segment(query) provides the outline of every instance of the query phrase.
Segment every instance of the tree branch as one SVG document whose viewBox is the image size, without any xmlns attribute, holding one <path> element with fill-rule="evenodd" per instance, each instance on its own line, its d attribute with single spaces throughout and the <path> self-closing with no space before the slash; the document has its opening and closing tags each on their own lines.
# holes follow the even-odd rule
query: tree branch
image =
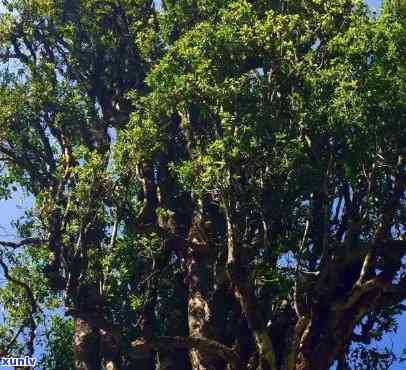
<svg viewBox="0 0 406 370">
<path fill-rule="evenodd" d="M 26 238 L 21 240 L 17 242 L 4 241 L 0 241 L 0 245 L 5 247 L 9 247 L 13 249 L 17 249 L 24 246 L 31 245 L 38 246 L 47 242 L 48 241 L 38 238 L 33 238 L 29 237 L 31 238 Z"/>
<path fill-rule="evenodd" d="M 131 346 L 135 354 L 140 353 L 147 352 L 153 349 L 159 350 L 163 349 L 167 350 L 169 348 L 174 350 L 177 349 L 197 349 L 203 352 L 213 354 L 229 362 L 235 366 L 239 363 L 239 358 L 236 352 L 232 349 L 216 341 L 202 337 L 179 337 L 177 336 L 173 337 L 163 336 L 147 340 L 149 341 L 139 340 L 133 341 Z"/>
<path fill-rule="evenodd" d="M 256 299 L 252 287 L 249 286 L 247 279 L 247 272 L 241 261 L 241 246 L 239 242 L 236 228 L 238 223 L 234 214 L 235 204 L 227 204 L 230 203 L 235 203 L 230 201 L 225 204 L 225 209 L 227 225 L 227 241 L 228 249 L 227 270 L 231 283 L 234 287 L 235 296 L 247 320 L 248 325 L 252 331 L 260 356 L 261 360 L 265 360 L 268 364 L 270 370 L 277 370 L 276 353 L 272 341 L 267 329 L 263 318 L 257 306 Z"/>
<path fill-rule="evenodd" d="M 29 315 L 30 336 L 27 344 L 30 357 L 34 352 L 34 341 L 36 333 L 35 333 L 37 326 L 34 317 L 37 312 L 38 312 L 39 308 L 36 301 L 33 293 L 29 285 L 13 277 L 9 273 L 9 268 L 5 262 L 0 258 L 0 266 L 2 267 L 4 275 L 6 279 L 15 284 L 23 288 L 26 292 L 31 308 Z"/>
</svg>

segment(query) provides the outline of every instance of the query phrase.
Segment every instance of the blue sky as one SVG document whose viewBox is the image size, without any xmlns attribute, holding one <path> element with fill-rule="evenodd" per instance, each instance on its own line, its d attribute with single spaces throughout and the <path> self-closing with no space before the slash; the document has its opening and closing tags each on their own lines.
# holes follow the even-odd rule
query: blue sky
<svg viewBox="0 0 406 370">
<path fill-rule="evenodd" d="M 375 7 L 373 8 L 379 9 L 381 2 L 381 0 L 371 0 L 366 2 L 368 3 L 370 7 Z"/>
<path fill-rule="evenodd" d="M 24 210 L 32 206 L 32 198 L 30 198 L 18 191 L 14 193 L 12 199 L 8 200 L 0 200 L 0 240 L 14 240 L 14 236 L 15 234 L 10 224 L 14 220 L 24 215 Z M 387 335 L 383 341 L 379 344 L 379 348 L 385 345 L 393 346 L 396 351 L 399 352 L 406 346 L 406 315 L 402 315 L 399 319 L 400 326 L 397 334 L 393 334 Z M 368 4 L 378 10 L 381 2 L 380 0 L 369 0 Z M 391 370 L 405 370 L 405 364 L 396 364 L 391 367 Z M 1 4 L 0 9 L 1 11 Z"/>
</svg>

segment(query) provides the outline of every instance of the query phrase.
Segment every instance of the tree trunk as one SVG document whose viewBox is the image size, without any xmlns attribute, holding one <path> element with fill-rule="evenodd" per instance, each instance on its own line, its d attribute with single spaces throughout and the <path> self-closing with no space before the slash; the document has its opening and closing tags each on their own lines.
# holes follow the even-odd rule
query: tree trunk
<svg viewBox="0 0 406 370">
<path fill-rule="evenodd" d="M 211 324 L 212 314 L 208 299 L 209 281 L 209 259 L 202 255 L 191 251 L 188 257 L 188 274 L 189 288 L 188 313 L 189 335 L 193 337 L 202 337 L 210 339 L 213 338 L 213 329 Z M 193 370 L 215 370 L 223 368 L 222 361 L 197 349 L 190 349 L 190 356 L 191 364 Z"/>
<path fill-rule="evenodd" d="M 172 301 L 177 303 L 168 314 L 166 326 L 168 327 L 167 332 L 167 336 L 175 336 L 179 335 L 183 337 L 188 337 L 188 289 L 184 281 L 184 276 L 181 274 L 176 274 L 173 278 L 175 287 L 174 294 Z M 179 348 L 175 350 L 166 348 L 158 350 L 158 357 L 159 363 L 158 370 L 191 370 L 189 351 L 184 348 Z"/>
<path fill-rule="evenodd" d="M 75 320 L 75 328 L 74 339 L 76 362 L 75 366 L 76 370 L 100 370 L 101 366 L 100 345 L 100 339 L 99 330 L 82 318 L 77 317 Z"/>
</svg>

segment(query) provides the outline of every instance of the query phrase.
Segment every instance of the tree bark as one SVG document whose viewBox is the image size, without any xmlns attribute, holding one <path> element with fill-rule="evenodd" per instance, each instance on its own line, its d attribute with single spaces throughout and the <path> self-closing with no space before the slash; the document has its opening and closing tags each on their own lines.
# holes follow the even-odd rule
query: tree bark
<svg viewBox="0 0 406 370">
<path fill-rule="evenodd" d="M 181 348 L 198 349 L 204 353 L 209 353 L 225 360 L 234 365 L 238 364 L 239 358 L 234 350 L 216 341 L 198 337 L 158 337 L 156 338 L 151 338 L 148 342 L 141 340 L 134 341 L 131 345 L 133 350 L 136 354 L 139 353 L 149 351 L 153 348 L 158 350 L 164 348 L 174 350 Z M 234 366 L 232 366 L 233 370 L 241 370 Z"/>
<path fill-rule="evenodd" d="M 212 314 L 209 300 L 210 280 L 210 255 L 209 250 L 210 246 L 206 237 L 203 233 L 201 220 L 197 216 L 191 226 L 189 234 L 189 239 L 192 243 L 188 251 L 187 260 L 187 279 L 189 288 L 188 309 L 188 316 L 189 334 L 191 337 L 212 339 L 214 332 L 212 325 Z M 191 348 L 190 353 L 191 366 L 193 370 L 219 370 L 224 367 L 223 363 L 219 358 L 197 348 Z"/>
<path fill-rule="evenodd" d="M 175 287 L 174 294 L 172 301 L 177 303 L 169 313 L 166 319 L 167 333 L 168 337 L 173 337 L 180 335 L 187 337 L 189 332 L 188 327 L 188 289 L 184 281 L 184 276 L 181 274 L 176 274 L 173 278 Z M 164 346 L 158 350 L 158 361 L 159 363 L 158 370 L 191 370 L 190 357 L 188 348 L 179 348 L 175 350 Z"/>
<path fill-rule="evenodd" d="M 270 336 L 268 332 L 263 318 L 257 306 L 253 288 L 249 284 L 248 276 L 249 272 L 243 264 L 241 246 L 238 239 L 237 217 L 234 213 L 235 208 L 233 202 L 229 202 L 232 204 L 227 204 L 225 208 L 227 223 L 228 253 L 227 268 L 230 279 L 234 289 L 235 296 L 247 321 L 254 338 L 260 359 L 260 365 L 262 370 L 277 370 L 276 356 L 273 344 Z"/>
<path fill-rule="evenodd" d="M 75 347 L 75 366 L 76 370 L 100 370 L 101 366 L 100 345 L 100 339 L 99 330 L 93 326 L 83 318 L 77 317 L 75 321 L 74 343 Z"/>
</svg>

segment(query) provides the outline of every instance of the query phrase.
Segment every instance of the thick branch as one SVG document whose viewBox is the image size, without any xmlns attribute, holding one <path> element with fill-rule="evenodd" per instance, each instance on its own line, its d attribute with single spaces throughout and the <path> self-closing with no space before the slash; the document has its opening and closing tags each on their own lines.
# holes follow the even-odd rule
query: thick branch
<svg viewBox="0 0 406 370">
<path fill-rule="evenodd" d="M 2 246 L 9 247 L 15 249 L 17 249 L 24 246 L 31 245 L 38 246 L 47 242 L 45 240 L 38 238 L 26 238 L 16 242 L 4 241 L 0 241 L 0 245 Z"/>
<path fill-rule="evenodd" d="M 369 274 L 376 264 L 376 250 L 380 243 L 388 239 L 389 239 L 390 229 L 401 199 L 406 189 L 406 176 L 403 174 L 399 174 L 396 178 L 395 187 L 393 193 L 384 208 L 381 222 L 374 238 L 370 243 L 369 250 L 364 260 L 360 275 L 356 285 L 360 285 L 367 279 Z"/>
<path fill-rule="evenodd" d="M 241 246 L 238 240 L 235 220 L 230 209 L 230 205 L 225 205 L 227 223 L 228 241 L 228 253 L 227 268 L 229 277 L 234 287 L 235 295 L 247 320 L 249 326 L 252 331 L 261 359 L 267 362 L 271 370 L 276 370 L 277 366 L 275 350 L 270 336 L 266 327 L 265 322 L 257 306 L 256 299 L 252 287 L 249 286 L 247 279 L 247 272 L 241 262 Z"/>
<path fill-rule="evenodd" d="M 344 310 L 349 308 L 357 303 L 363 295 L 373 290 L 380 290 L 384 291 L 390 289 L 390 283 L 379 277 L 371 279 L 360 285 L 355 285 L 355 286 L 349 298 L 344 302 L 337 303 L 333 306 L 333 310 L 339 311 L 340 310 Z"/>
<path fill-rule="evenodd" d="M 234 365 L 238 364 L 239 358 L 234 350 L 216 341 L 201 337 L 172 337 L 162 336 L 147 341 L 139 340 L 132 342 L 132 348 L 135 354 L 149 351 L 153 349 L 159 350 L 160 349 L 171 349 L 175 350 L 180 348 L 185 349 L 197 349 L 201 351 L 215 355 L 229 362 Z"/>
</svg>

